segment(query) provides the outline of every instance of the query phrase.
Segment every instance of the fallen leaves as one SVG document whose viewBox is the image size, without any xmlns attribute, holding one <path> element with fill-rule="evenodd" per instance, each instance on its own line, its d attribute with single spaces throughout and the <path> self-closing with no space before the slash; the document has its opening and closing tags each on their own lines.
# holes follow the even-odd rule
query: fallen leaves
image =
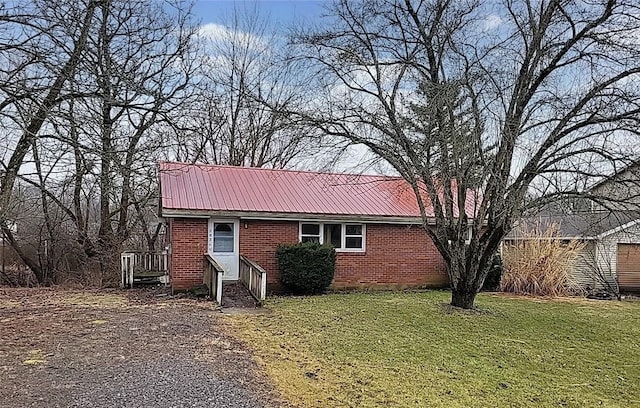
<svg viewBox="0 0 640 408">
<path fill-rule="evenodd" d="M 23 365 L 29 366 L 33 366 L 42 364 L 46 362 L 46 360 L 45 356 L 42 351 L 43 350 L 37 349 L 33 349 L 35 350 L 30 350 L 28 353 L 28 358 L 22 361 Z"/>
</svg>

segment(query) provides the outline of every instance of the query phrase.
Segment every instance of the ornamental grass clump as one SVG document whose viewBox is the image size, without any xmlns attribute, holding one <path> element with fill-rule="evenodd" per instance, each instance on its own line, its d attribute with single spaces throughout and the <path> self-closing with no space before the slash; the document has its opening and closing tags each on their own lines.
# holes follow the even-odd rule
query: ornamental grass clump
<svg viewBox="0 0 640 408">
<path fill-rule="evenodd" d="M 530 232 L 523 234 L 522 239 L 504 246 L 503 253 L 504 272 L 500 287 L 502 291 L 519 294 L 541 296 L 566 296 L 576 294 L 580 292 L 579 286 L 573 278 L 572 271 L 578 257 L 585 248 L 585 244 L 577 240 L 564 240 L 558 239 L 558 225 L 552 225 L 543 232 L 538 228 Z"/>
</svg>

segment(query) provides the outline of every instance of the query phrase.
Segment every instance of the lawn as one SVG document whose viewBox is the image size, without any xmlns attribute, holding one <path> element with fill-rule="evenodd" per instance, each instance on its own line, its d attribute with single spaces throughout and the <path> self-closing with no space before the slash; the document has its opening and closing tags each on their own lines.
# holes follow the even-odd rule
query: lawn
<svg viewBox="0 0 640 408">
<path fill-rule="evenodd" d="M 416 293 L 339 294 L 325 296 L 271 299 L 265 304 L 271 313 L 227 316 L 226 327 L 252 348 L 256 357 L 280 393 L 295 406 L 313 407 L 358 406 L 508 407 L 527 406 L 640 406 L 640 302 L 608 302 L 580 300 L 540 300 L 481 294 L 477 300 L 482 313 L 451 311 L 445 306 L 450 296 L 448 292 L 431 291 Z"/>
</svg>

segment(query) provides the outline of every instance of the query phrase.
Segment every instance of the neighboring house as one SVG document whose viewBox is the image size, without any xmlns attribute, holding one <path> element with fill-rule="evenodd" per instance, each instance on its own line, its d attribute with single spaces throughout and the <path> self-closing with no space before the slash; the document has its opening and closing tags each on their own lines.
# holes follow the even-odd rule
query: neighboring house
<svg viewBox="0 0 640 408">
<path fill-rule="evenodd" d="M 505 243 L 526 239 L 535 239 L 535 232 L 543 232 L 554 226 L 558 228 L 557 235 L 553 238 L 566 241 L 578 240 L 583 242 L 584 248 L 579 255 L 574 266 L 573 278 L 584 288 L 609 288 L 614 289 L 618 287 L 622 291 L 640 291 L 640 213 L 633 211 L 606 212 L 602 211 L 563 215 L 540 215 L 523 220 L 505 237 Z"/>
<path fill-rule="evenodd" d="M 567 240 L 575 239 L 583 241 L 586 247 L 579 257 L 574 269 L 574 278 L 586 288 L 618 288 L 622 291 L 640 291 L 640 163 L 635 162 L 620 171 L 604 179 L 590 188 L 587 192 L 605 199 L 585 204 L 575 206 L 573 214 L 563 214 L 559 211 L 546 211 L 538 215 L 520 221 L 511 233 L 505 238 L 506 242 L 522 239 L 532 230 L 543 232 L 553 225 L 559 226 L 558 239 Z"/>
<path fill-rule="evenodd" d="M 592 202 L 591 211 L 631 211 L 640 210 L 640 162 L 633 162 L 633 163 L 614 174 L 604 179 L 590 188 L 590 192 L 595 196 L 600 197 L 606 197 L 607 201 L 602 203 Z"/>
<path fill-rule="evenodd" d="M 184 290 L 203 282 L 204 255 L 209 254 L 224 268 L 224 280 L 238 280 L 240 255 L 250 259 L 266 270 L 269 291 L 278 291 L 279 283 L 276 250 L 279 245 L 310 241 L 332 244 L 336 248 L 337 256 L 333 288 L 378 288 L 443 287 L 448 285 L 445 263 L 423 228 L 419 210 L 413 192 L 404 180 L 393 177 L 327 173 L 160 162 L 160 214 L 168 225 L 170 283 L 174 290 Z"/>
</svg>

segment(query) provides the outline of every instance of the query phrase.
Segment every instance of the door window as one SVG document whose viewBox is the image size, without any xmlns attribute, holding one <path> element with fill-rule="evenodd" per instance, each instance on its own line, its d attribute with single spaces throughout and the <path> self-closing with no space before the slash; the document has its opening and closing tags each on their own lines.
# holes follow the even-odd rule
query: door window
<svg viewBox="0 0 640 408">
<path fill-rule="evenodd" d="M 213 253 L 230 253 L 234 252 L 234 223 L 214 223 L 213 232 Z"/>
</svg>

